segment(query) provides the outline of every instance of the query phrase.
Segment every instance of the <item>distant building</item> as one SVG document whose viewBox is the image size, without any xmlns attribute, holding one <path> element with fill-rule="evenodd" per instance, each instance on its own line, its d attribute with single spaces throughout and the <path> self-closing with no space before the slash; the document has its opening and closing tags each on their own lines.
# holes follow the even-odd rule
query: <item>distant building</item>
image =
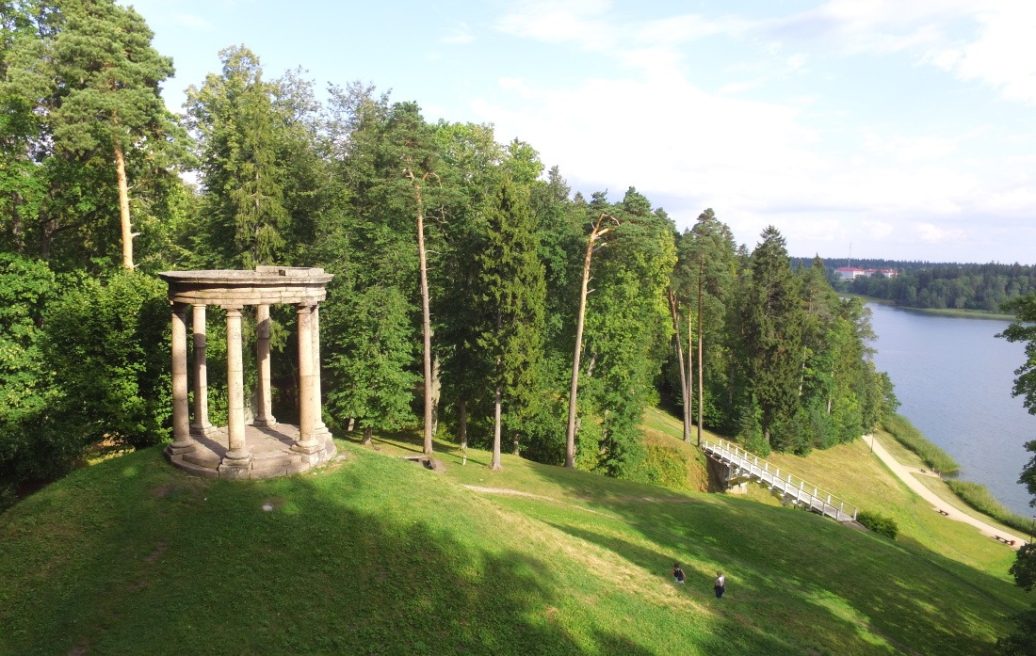
<svg viewBox="0 0 1036 656">
<path fill-rule="evenodd" d="M 838 276 L 844 280 L 853 280 L 859 277 L 870 277 L 876 274 L 880 274 L 885 277 L 890 278 L 895 278 L 898 274 L 898 270 L 886 268 L 882 269 L 876 269 L 870 268 L 866 269 L 857 267 L 840 267 L 834 270 Z"/>
</svg>

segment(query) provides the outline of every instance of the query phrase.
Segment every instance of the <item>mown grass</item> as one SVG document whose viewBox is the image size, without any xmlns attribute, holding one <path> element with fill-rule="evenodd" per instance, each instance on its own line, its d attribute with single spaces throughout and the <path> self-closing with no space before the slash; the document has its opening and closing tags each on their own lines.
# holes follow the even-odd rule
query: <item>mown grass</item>
<svg viewBox="0 0 1036 656">
<path fill-rule="evenodd" d="M 946 476 L 955 476 L 959 471 L 959 466 L 948 453 L 927 439 L 906 417 L 897 414 L 883 422 L 883 428 L 899 442 L 919 456 L 926 465 L 941 475 Z"/>
<path fill-rule="evenodd" d="M 687 494 L 504 457 L 504 471 L 490 472 L 486 453 L 469 448 L 466 466 L 454 451 L 438 444 L 447 472 L 439 475 L 393 456 L 415 449 L 406 439 L 376 442 L 380 452 L 341 442 L 349 461 L 313 474 L 269 481 L 225 482 L 186 477 L 166 464 L 156 448 L 90 466 L 26 499 L 0 517 L 0 654 L 239 654 L 250 653 L 481 654 L 988 654 L 1010 615 L 1023 607 L 1025 597 L 1003 577 L 978 570 L 909 541 L 890 542 L 808 514 L 721 495 Z M 717 601 L 711 594 L 711 579 L 719 569 L 728 574 L 728 595 Z M 679 589 L 668 579 L 672 562 L 679 560 L 689 576 Z"/>
</svg>

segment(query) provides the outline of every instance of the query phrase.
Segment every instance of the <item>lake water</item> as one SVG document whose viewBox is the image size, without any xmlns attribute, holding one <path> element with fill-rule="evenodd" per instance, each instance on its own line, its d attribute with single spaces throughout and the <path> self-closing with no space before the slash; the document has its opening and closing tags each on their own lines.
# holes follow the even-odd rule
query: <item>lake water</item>
<svg viewBox="0 0 1036 656">
<path fill-rule="evenodd" d="M 877 368 L 888 373 L 901 403 L 899 413 L 905 416 L 933 442 L 950 454 L 961 467 L 960 478 L 983 484 L 1007 507 L 1025 518 L 1033 515 L 1027 490 L 1016 482 L 1029 455 L 1022 444 L 1036 438 L 1036 416 L 1027 413 L 1020 397 L 1012 397 L 1013 371 L 1025 361 L 1024 345 L 994 338 L 1008 326 L 1008 321 L 937 316 L 876 304 L 867 304 L 872 312 L 872 325 L 878 337 L 872 345 L 877 351 L 874 358 Z"/>
</svg>

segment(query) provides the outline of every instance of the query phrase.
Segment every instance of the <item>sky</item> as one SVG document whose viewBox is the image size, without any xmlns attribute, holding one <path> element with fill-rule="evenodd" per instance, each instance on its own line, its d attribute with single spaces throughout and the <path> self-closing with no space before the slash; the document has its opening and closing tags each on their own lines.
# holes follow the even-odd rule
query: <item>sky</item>
<svg viewBox="0 0 1036 656">
<path fill-rule="evenodd" d="M 556 165 L 575 192 L 606 191 L 617 202 L 631 185 L 685 229 L 709 206 L 751 250 L 768 224 L 778 227 L 794 256 L 1036 264 L 1036 3 L 1029 0 L 776 0 L 707 2 L 688 0 L 412 1 L 138 0 L 130 2 L 155 32 L 153 47 L 173 59 L 177 74 L 162 86 L 167 104 L 179 112 L 187 87 L 220 70 L 220 49 L 242 43 L 259 56 L 267 80 L 297 68 L 320 89 L 357 81 L 373 84 L 396 101 L 417 100 L 426 119 L 493 124 L 498 141 L 524 140 L 534 147 L 547 167 Z"/>
</svg>

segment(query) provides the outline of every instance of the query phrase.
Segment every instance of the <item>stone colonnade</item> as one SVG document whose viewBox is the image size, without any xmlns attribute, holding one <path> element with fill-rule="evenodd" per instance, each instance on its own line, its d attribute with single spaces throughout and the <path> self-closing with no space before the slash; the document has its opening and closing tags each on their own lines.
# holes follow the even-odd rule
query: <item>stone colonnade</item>
<svg viewBox="0 0 1036 656">
<path fill-rule="evenodd" d="M 317 268 L 257 267 L 256 271 L 213 270 L 207 271 L 173 271 L 159 274 L 169 285 L 169 296 L 172 306 L 172 349 L 173 442 L 165 451 L 172 463 L 197 473 L 230 478 L 248 478 L 302 470 L 329 458 L 335 453 L 330 433 L 321 420 L 319 348 L 319 303 L 326 298 L 325 286 L 332 276 Z M 270 376 L 270 304 L 293 303 L 297 310 L 298 344 L 299 423 L 298 432 L 287 455 L 274 454 L 264 462 L 266 474 L 255 468 L 253 451 L 246 439 L 246 433 L 241 320 L 243 307 L 255 305 L 257 322 L 256 352 L 258 375 L 255 416 L 252 424 L 275 432 L 279 424 L 272 414 Z M 195 454 L 200 445 L 211 444 L 225 433 L 209 424 L 207 403 L 206 310 L 207 305 L 219 305 L 226 311 L 228 423 L 218 462 Z M 192 384 L 194 389 L 193 419 L 189 419 L 187 337 L 187 315 L 190 308 L 194 351 Z"/>
</svg>

